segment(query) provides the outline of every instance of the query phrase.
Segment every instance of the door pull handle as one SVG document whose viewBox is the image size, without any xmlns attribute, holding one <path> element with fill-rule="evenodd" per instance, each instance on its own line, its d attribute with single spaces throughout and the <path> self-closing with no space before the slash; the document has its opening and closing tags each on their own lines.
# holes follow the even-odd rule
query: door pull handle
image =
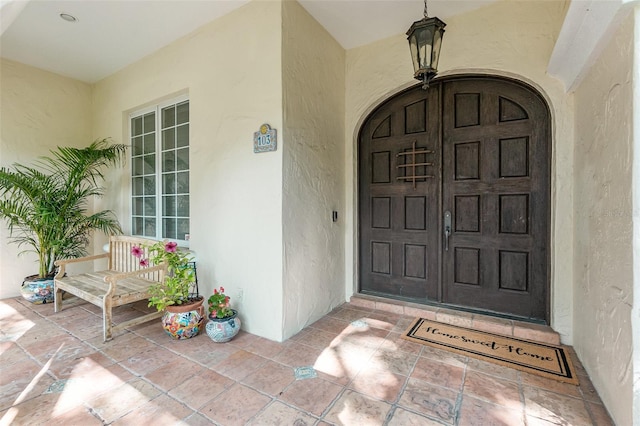
<svg viewBox="0 0 640 426">
<path fill-rule="evenodd" d="M 452 225 L 451 212 L 447 210 L 444 214 L 444 237 L 445 251 L 449 251 L 449 238 L 452 233 Z"/>
</svg>

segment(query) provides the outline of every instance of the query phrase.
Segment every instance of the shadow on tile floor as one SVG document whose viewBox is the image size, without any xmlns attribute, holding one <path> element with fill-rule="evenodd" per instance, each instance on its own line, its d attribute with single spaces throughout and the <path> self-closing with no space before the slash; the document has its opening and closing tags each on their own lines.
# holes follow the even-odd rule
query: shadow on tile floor
<svg viewBox="0 0 640 426">
<path fill-rule="evenodd" d="M 571 353 L 579 375 L 580 386 L 569 385 L 410 342 L 399 337 L 414 318 L 345 304 L 281 344 L 244 332 L 228 343 L 213 343 L 205 333 L 187 341 L 172 341 L 155 320 L 118 334 L 111 342 L 103 343 L 100 310 L 79 300 L 67 302 L 64 311 L 54 315 L 52 305 L 34 305 L 19 298 L 0 300 L 0 425 L 209 425 L 553 425 L 613 425 L 576 354 Z M 114 314 L 115 323 L 147 307 L 141 304 L 117 308 Z M 296 368 L 307 367 L 296 378 Z"/>
</svg>

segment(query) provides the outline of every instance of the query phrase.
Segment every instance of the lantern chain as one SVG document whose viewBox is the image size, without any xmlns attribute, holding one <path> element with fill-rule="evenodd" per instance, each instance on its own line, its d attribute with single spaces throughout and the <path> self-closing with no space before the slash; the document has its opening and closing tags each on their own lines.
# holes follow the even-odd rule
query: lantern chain
<svg viewBox="0 0 640 426">
<path fill-rule="evenodd" d="M 424 0 L 424 17 L 425 19 L 428 18 L 427 0 Z"/>
</svg>

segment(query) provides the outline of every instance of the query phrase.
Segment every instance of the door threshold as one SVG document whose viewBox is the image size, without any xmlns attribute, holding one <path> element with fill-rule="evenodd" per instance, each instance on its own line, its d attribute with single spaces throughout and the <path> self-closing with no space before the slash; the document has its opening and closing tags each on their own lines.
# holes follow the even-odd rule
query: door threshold
<svg viewBox="0 0 640 426">
<path fill-rule="evenodd" d="M 560 335 L 549 326 L 511 319 L 497 317 L 493 316 L 434 306 L 423 305 L 414 303 L 361 294 L 351 296 L 350 305 L 378 310 L 403 315 L 417 317 L 486 332 L 529 340 L 537 342 L 557 345 L 560 344 Z"/>
</svg>

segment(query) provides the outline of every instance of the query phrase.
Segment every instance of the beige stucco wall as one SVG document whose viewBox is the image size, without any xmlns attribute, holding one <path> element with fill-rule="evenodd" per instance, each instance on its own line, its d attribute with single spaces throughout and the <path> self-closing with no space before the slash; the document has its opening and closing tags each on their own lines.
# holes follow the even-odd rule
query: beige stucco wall
<svg viewBox="0 0 640 426">
<path fill-rule="evenodd" d="M 633 368 L 631 313 L 633 294 L 633 255 L 632 164 L 633 143 L 632 128 L 632 101 L 633 15 L 630 14 L 575 92 L 576 111 L 575 178 L 574 182 L 575 222 L 575 276 L 574 305 L 581 308 L 574 310 L 574 345 L 585 367 L 616 423 L 621 425 L 632 424 L 632 376 Z"/>
<path fill-rule="evenodd" d="M 91 87 L 87 84 L 8 60 L 2 59 L 0 65 L 0 166 L 7 167 L 16 162 L 30 164 L 39 156 L 48 155 L 50 150 L 58 146 L 70 146 L 83 147 L 92 142 L 91 121 Z M 20 286 L 25 276 L 38 273 L 37 256 L 30 254 L 18 256 L 18 253 L 28 247 L 19 248 L 15 245 L 7 245 L 8 230 L 3 222 L 0 226 L 0 299 L 19 295 Z"/>
<path fill-rule="evenodd" d="M 537 88 L 549 103 L 552 119 L 552 151 L 551 312 L 551 326 L 561 334 L 563 342 L 570 344 L 572 340 L 573 302 L 573 225 L 572 177 L 573 169 L 573 97 L 565 93 L 562 83 L 546 74 L 546 68 L 564 17 L 568 3 L 564 2 L 505 0 L 447 20 L 439 67 L 441 76 L 468 72 L 487 73 L 514 77 Z M 357 286 L 357 206 L 356 202 L 357 176 L 357 138 L 359 127 L 376 105 L 393 94 L 416 83 L 412 78 L 413 72 L 406 35 L 400 34 L 375 43 L 347 51 L 346 100 L 346 150 L 347 220 L 345 272 L 348 298 Z"/>
<path fill-rule="evenodd" d="M 253 154 L 253 134 L 264 122 L 282 130 L 281 39 L 281 3 L 273 1 L 250 3 L 225 16 L 96 84 L 94 90 L 93 128 L 96 135 L 112 136 L 127 141 L 127 112 L 176 93 L 188 93 L 190 100 L 190 135 L 191 247 L 196 252 L 200 291 L 206 297 L 218 286 L 224 286 L 234 308 L 239 309 L 244 330 L 275 340 L 282 340 L 282 146 L 275 152 Z M 117 206 L 118 215 L 129 230 L 129 171 L 113 178 L 111 183 L 121 189 L 103 201 L 107 204 Z"/>
<path fill-rule="evenodd" d="M 318 319 L 334 307 L 344 302 L 344 221 L 341 216 L 344 212 L 344 107 L 345 51 L 296 1 L 284 1 L 283 6 L 283 98 L 284 102 L 283 185 L 283 238 L 284 336 L 289 337 L 309 323 Z M 339 214 L 337 223 L 331 222 L 334 209 Z"/>
</svg>

